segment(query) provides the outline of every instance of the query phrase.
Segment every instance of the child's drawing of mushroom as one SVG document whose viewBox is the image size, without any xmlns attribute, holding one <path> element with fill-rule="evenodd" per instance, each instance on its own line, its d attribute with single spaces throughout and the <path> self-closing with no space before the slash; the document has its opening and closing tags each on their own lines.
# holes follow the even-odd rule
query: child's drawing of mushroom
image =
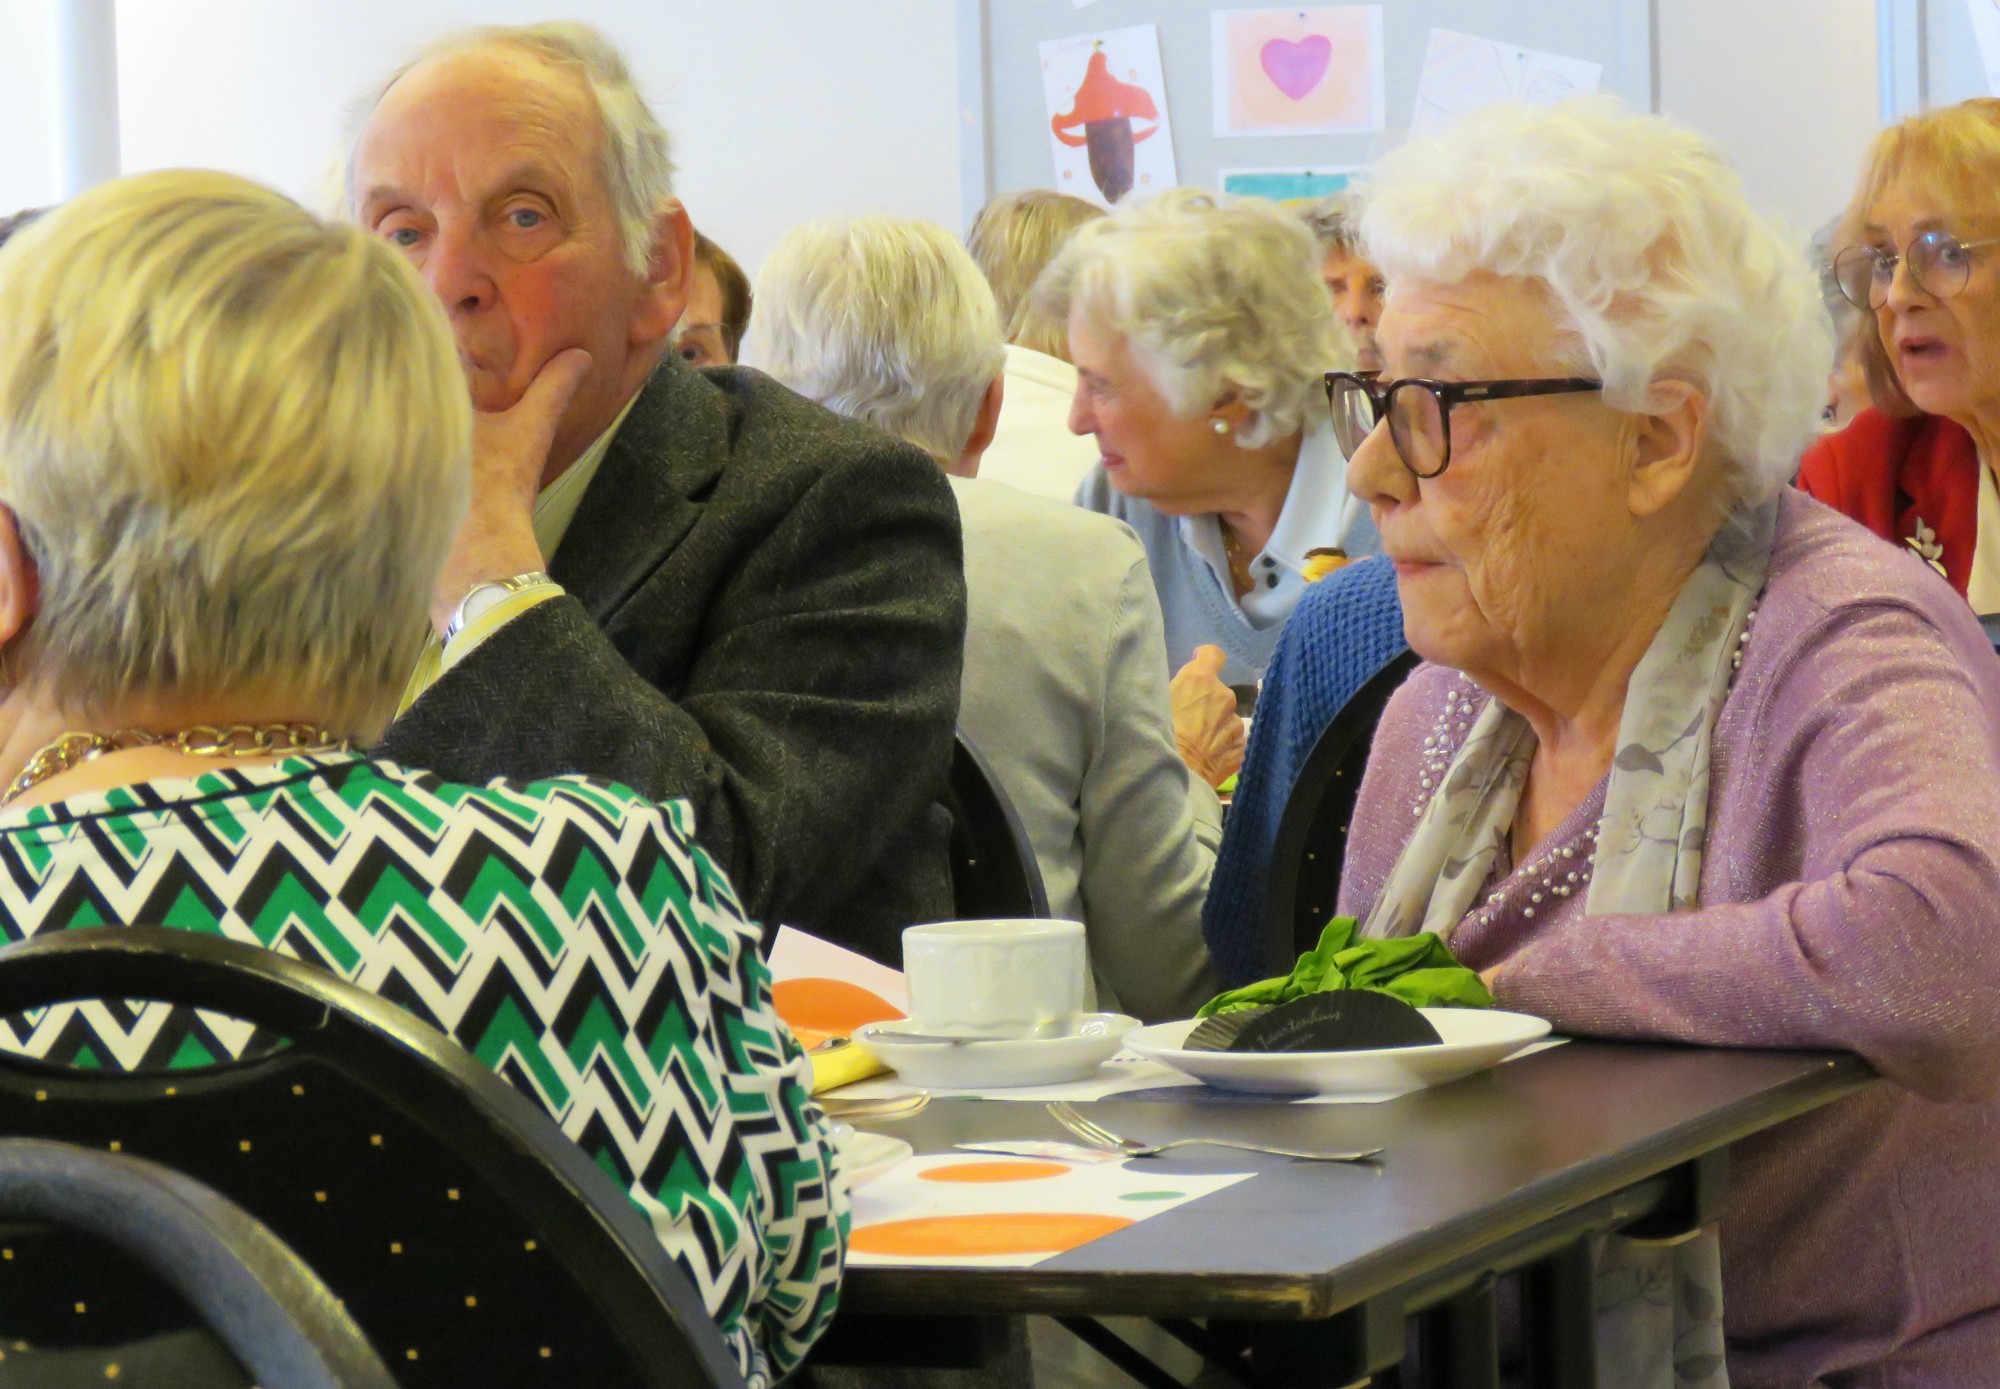
<svg viewBox="0 0 2000 1389">
<path fill-rule="evenodd" d="M 1070 147 L 1087 147 L 1091 177 L 1107 201 L 1115 204 L 1134 184 L 1134 145 L 1158 132 L 1159 111 L 1151 95 L 1141 87 L 1121 82 L 1111 75 L 1102 46 L 1094 46 L 1071 110 L 1051 120 L 1055 138 Z M 1150 120 L 1155 123 L 1135 131 L 1133 119 Z M 1083 135 L 1072 133 L 1081 125 Z"/>
</svg>

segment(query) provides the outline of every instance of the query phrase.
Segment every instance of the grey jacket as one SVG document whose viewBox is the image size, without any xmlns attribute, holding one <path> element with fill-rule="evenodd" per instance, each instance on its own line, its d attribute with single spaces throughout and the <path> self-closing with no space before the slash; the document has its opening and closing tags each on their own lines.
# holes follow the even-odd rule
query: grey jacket
<svg viewBox="0 0 2000 1389">
<path fill-rule="evenodd" d="M 1022 820 L 1044 877 L 1053 916 L 1085 921 L 1100 1008 L 1117 1008 L 1151 1022 L 1186 1017 L 1218 990 L 1201 933 L 1202 909 L 1221 834 L 1221 806 L 1212 790 L 1191 778 L 1177 751 L 1171 724 L 1161 620 L 1145 553 L 1127 526 L 993 481 L 953 478 L 963 526 L 970 609 L 960 726 L 991 764 Z"/>
<path fill-rule="evenodd" d="M 698 842 L 727 870 L 748 911 L 768 928 L 787 923 L 899 964 L 901 926 L 951 915 L 946 813 L 936 804 L 950 763 L 966 610 L 957 511 L 937 467 L 921 452 L 819 407 L 747 368 L 697 372 L 669 353 L 626 417 L 549 568 L 568 593 L 513 620 L 445 675 L 387 732 L 383 754 L 461 782 L 585 773 L 620 780 L 653 797 L 690 800 Z"/>
</svg>

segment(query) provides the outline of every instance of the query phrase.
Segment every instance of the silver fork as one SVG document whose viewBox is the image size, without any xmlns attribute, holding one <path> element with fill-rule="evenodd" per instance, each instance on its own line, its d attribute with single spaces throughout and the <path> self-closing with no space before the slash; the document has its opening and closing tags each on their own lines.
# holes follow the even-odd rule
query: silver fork
<svg viewBox="0 0 2000 1389">
<path fill-rule="evenodd" d="M 1152 1157 L 1184 1146 L 1205 1145 L 1313 1161 L 1346 1162 L 1371 1162 L 1382 1152 L 1382 1148 L 1340 1152 L 1299 1150 L 1264 1144 L 1200 1137 L 1174 1140 L 1163 1144 L 1150 1145 L 1115 1133 L 1086 1117 L 1066 1102 L 1056 1101 L 1045 1106 L 1048 1113 L 1068 1131 L 1091 1146 L 1122 1152 L 1129 1157 Z"/>
</svg>

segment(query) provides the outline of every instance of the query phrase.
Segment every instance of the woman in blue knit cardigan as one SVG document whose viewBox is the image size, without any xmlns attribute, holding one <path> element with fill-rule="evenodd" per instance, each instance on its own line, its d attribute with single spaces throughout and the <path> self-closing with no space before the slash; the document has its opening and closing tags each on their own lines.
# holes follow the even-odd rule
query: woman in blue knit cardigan
<svg viewBox="0 0 2000 1389">
<path fill-rule="evenodd" d="M 1217 973 L 1227 988 L 1265 976 L 1262 924 L 1273 850 L 1284 808 L 1298 773 L 1322 732 L 1369 679 L 1407 650 L 1393 567 L 1379 556 L 1347 565 L 1309 587 L 1285 625 L 1264 678 L 1237 791 L 1232 803 L 1204 911 L 1203 930 Z"/>
</svg>

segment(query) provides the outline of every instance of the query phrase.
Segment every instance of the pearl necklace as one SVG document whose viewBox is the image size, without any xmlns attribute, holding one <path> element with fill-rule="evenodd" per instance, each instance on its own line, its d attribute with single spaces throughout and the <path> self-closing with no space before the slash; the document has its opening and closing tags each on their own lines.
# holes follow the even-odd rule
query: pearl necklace
<svg viewBox="0 0 2000 1389">
<path fill-rule="evenodd" d="M 1590 884 L 1594 870 L 1600 827 L 1592 824 L 1582 835 L 1581 857 L 1576 845 L 1567 845 L 1530 856 L 1523 868 L 1540 868 L 1538 877 L 1528 878 L 1518 871 L 1509 875 L 1468 918 L 1467 925 L 1486 927 L 1524 887 L 1529 897 L 1521 915 L 1532 920 L 1539 905 L 1551 899 L 1566 899 Z M 1476 713 L 1471 697 L 1483 692 L 1461 672 L 1457 688 L 1447 692 L 1445 706 L 1423 744 L 1419 792 L 1412 806 L 1412 817 L 1421 816 L 1445 778 Z M 1758 610 L 1751 608 L 1731 654 L 1731 686 L 1739 670 Z"/>
</svg>

